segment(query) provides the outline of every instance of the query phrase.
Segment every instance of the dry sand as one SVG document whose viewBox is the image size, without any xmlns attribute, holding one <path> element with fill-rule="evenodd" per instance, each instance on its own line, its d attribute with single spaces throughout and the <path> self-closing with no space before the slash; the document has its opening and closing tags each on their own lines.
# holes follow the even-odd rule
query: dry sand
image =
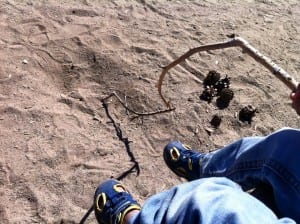
<svg viewBox="0 0 300 224">
<path fill-rule="evenodd" d="M 289 98 L 290 90 L 266 69 L 236 48 L 196 54 L 170 71 L 164 81 L 163 92 L 177 109 L 168 113 L 139 117 L 128 111 L 113 97 L 106 101 L 107 110 L 100 100 L 115 92 L 126 102 L 128 107 L 139 112 L 148 112 L 166 109 L 159 95 L 156 87 L 162 66 L 166 65 L 191 48 L 205 44 L 228 40 L 227 35 L 234 33 L 244 38 L 300 81 L 300 5 L 299 1 L 167 1 L 101 1 L 83 0 L 79 1 L 29 0 L 20 1 L 4 0 L 0 2 L 0 152 L 0 219 L 2 224 L 11 223 L 78 223 L 90 207 L 94 191 L 99 183 L 111 177 L 121 178 L 141 204 L 151 195 L 184 181 L 171 173 L 165 165 L 161 155 L 164 145 L 173 139 L 178 139 L 201 151 L 211 151 L 243 136 L 265 135 L 273 131 L 286 126 L 298 128 L 300 124 L 298 116 L 291 108 Z M 227 108 L 218 109 L 215 98 L 210 104 L 199 99 L 203 89 L 202 81 L 210 70 L 215 70 L 231 78 L 231 87 L 235 95 Z M 249 104 L 259 109 L 251 124 L 240 121 L 237 115 L 240 109 Z M 223 118 L 219 129 L 211 127 L 210 121 L 215 113 Z M 93 213 L 85 223 L 96 223 Z M 120 137 L 129 141 L 129 145 L 120 141 Z M 125 172 L 134 167 L 131 173 Z"/>
</svg>

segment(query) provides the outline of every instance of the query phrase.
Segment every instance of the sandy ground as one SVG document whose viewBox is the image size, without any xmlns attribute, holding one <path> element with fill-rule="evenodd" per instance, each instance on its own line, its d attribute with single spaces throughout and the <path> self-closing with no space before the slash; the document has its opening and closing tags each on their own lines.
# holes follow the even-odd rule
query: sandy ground
<svg viewBox="0 0 300 224">
<path fill-rule="evenodd" d="M 116 97 L 105 98 L 114 92 L 125 102 L 128 108 L 140 113 L 147 113 L 167 109 L 157 92 L 157 82 L 162 68 L 191 48 L 205 44 L 228 40 L 227 34 L 238 34 L 290 73 L 295 79 L 300 80 L 300 3 L 296 1 L 154 1 L 101 1 L 83 0 L 79 1 L 29 0 L 20 1 L 4 0 L 0 2 L 0 133 L 0 219 L 2 224 L 11 223 L 78 223 L 91 206 L 94 191 L 99 183 L 111 177 L 122 179 L 141 204 L 150 196 L 183 181 L 168 170 L 161 155 L 164 145 L 173 139 L 178 139 L 203 152 L 211 151 L 243 136 L 265 135 L 282 127 L 299 127 L 300 120 L 291 108 L 289 98 L 290 90 L 266 69 L 236 48 L 206 52 L 196 54 L 170 71 L 163 83 L 163 94 L 176 107 L 175 111 L 148 116 L 138 116 L 123 107 Z M 217 70 L 224 78 L 227 74 L 231 79 L 230 87 L 234 93 L 234 97 L 227 108 L 219 109 L 214 98 L 211 103 L 199 99 L 204 89 L 202 82 L 210 70 Z M 258 111 L 250 124 L 239 120 L 238 113 L 245 105 L 253 105 Z M 214 114 L 220 116 L 223 120 L 218 128 L 213 128 L 210 122 Z M 85 223 L 97 223 L 92 213 Z"/>
</svg>

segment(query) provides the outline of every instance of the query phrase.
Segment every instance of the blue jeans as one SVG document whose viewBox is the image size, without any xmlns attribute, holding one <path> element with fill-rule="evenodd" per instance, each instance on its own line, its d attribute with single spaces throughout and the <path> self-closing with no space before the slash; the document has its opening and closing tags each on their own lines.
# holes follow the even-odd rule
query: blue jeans
<svg viewBox="0 0 300 224">
<path fill-rule="evenodd" d="M 239 224 L 243 223 L 247 224 L 258 223 L 300 223 L 300 130 L 285 128 L 271 134 L 265 137 L 250 137 L 244 138 L 214 152 L 206 154 L 201 163 L 199 179 L 176 186 L 169 190 L 155 195 L 149 198 L 145 203 L 141 211 L 131 219 L 131 224 L 172 223 L 182 224 L 201 223 L 217 224 L 222 223 Z M 271 192 L 264 192 L 271 196 L 277 210 L 266 206 L 270 203 L 271 197 L 261 197 L 258 199 L 245 191 L 255 188 L 259 188 L 263 184 L 271 186 Z"/>
</svg>

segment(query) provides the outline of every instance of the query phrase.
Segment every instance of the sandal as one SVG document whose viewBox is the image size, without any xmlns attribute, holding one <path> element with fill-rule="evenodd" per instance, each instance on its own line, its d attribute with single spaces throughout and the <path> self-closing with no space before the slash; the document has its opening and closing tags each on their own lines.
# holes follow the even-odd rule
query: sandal
<svg viewBox="0 0 300 224">
<path fill-rule="evenodd" d="M 97 220 L 99 224 L 122 224 L 125 216 L 129 212 L 133 210 L 140 210 L 141 208 L 139 204 L 134 200 L 132 196 L 119 181 L 112 179 L 99 185 L 95 192 L 94 199 L 94 212 Z"/>
<path fill-rule="evenodd" d="M 176 174 L 181 177 L 183 177 L 190 181 L 192 180 L 199 179 L 201 176 L 201 172 L 202 160 L 205 154 L 204 153 L 200 153 L 193 150 L 188 146 L 183 144 L 179 141 L 173 141 L 171 142 L 165 146 L 163 154 L 164 160 L 168 167 Z"/>
</svg>

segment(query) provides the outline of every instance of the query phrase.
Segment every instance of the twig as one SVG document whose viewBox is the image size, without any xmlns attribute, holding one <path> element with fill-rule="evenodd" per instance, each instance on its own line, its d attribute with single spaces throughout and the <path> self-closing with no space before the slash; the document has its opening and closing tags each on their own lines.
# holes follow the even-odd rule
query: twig
<svg viewBox="0 0 300 224">
<path fill-rule="evenodd" d="M 130 161 L 134 163 L 133 168 L 129 169 L 128 175 L 131 171 L 135 169 L 137 171 L 137 175 L 139 175 L 140 171 L 139 165 L 135 158 L 134 154 L 131 152 L 130 147 L 130 142 L 127 137 L 123 137 L 123 133 L 119 125 L 117 125 L 115 121 L 110 114 L 108 108 L 108 106 L 105 100 L 103 98 L 102 103 L 102 104 L 108 117 L 112 123 L 115 129 L 117 135 L 120 141 L 121 141 L 124 143 L 127 153 L 130 158 Z"/>
<path fill-rule="evenodd" d="M 159 110 L 152 112 L 145 113 L 137 112 L 127 106 L 126 103 L 124 103 L 121 99 L 117 94 L 117 93 L 114 92 L 112 93 L 106 97 L 102 99 L 102 102 L 105 101 L 110 98 L 114 96 L 121 104 L 125 109 L 134 114 L 140 116 L 149 116 L 157 114 L 169 112 L 175 110 L 175 108 L 171 108 L 164 110 Z"/>
<path fill-rule="evenodd" d="M 140 168 L 138 163 L 135 158 L 135 157 L 130 148 L 130 142 L 127 137 L 123 137 L 123 133 L 120 127 L 119 127 L 111 116 L 108 109 L 108 104 L 107 106 L 106 100 L 113 96 L 115 96 L 124 107 L 129 111 L 138 115 L 150 115 L 148 114 L 144 114 L 138 113 L 132 110 L 127 107 L 116 93 L 113 93 L 101 100 L 106 113 L 108 117 L 112 123 L 114 127 L 119 140 L 123 142 L 125 146 L 127 153 L 130 158 L 130 160 L 133 164 L 133 166 L 126 171 L 122 173 L 117 177 L 116 178 L 117 180 L 121 180 L 131 173 L 135 171 L 136 171 L 137 175 L 137 177 L 140 173 Z M 94 209 L 94 203 L 85 214 L 82 218 L 79 223 L 84 224 L 87 219 Z"/>
<path fill-rule="evenodd" d="M 246 53 L 256 60 L 258 62 L 264 66 L 270 71 L 288 87 L 294 92 L 299 84 L 292 76 L 291 76 L 284 70 L 267 57 L 263 55 L 256 49 L 250 45 L 247 41 L 240 37 L 234 37 L 230 40 L 225 42 L 205 45 L 195 48 L 191 49 L 168 65 L 164 67 L 158 81 L 158 91 L 160 96 L 167 107 L 171 109 L 170 102 L 171 101 L 167 101 L 162 94 L 162 83 L 165 76 L 169 70 L 197 52 L 214 50 L 227 48 L 234 47 L 241 47 L 244 53 Z"/>
<path fill-rule="evenodd" d="M 86 220 L 92 212 L 94 209 L 94 204 L 93 204 L 82 218 L 79 223 L 80 224 L 84 224 Z"/>
</svg>

